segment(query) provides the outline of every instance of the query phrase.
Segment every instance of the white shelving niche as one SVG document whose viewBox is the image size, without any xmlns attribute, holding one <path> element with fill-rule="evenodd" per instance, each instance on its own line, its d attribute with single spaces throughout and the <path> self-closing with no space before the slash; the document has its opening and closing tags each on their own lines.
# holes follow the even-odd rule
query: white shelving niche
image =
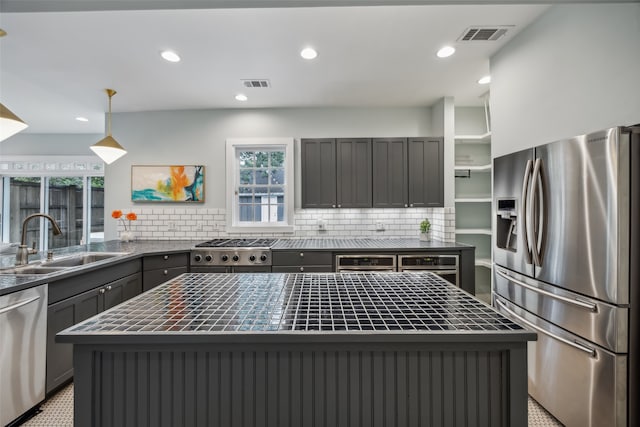
<svg viewBox="0 0 640 427">
<path fill-rule="evenodd" d="M 491 132 L 481 134 L 463 135 L 455 135 L 455 204 L 456 226 L 456 241 L 476 246 L 476 296 L 490 305 L 492 257 L 491 250 L 491 209 L 492 205 L 491 182 L 492 173 L 491 152 Z"/>
</svg>

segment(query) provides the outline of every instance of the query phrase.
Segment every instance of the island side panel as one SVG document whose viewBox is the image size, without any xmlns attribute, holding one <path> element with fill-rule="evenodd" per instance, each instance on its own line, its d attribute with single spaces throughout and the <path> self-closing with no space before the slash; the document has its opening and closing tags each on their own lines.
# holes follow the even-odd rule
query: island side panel
<svg viewBox="0 0 640 427">
<path fill-rule="evenodd" d="M 378 425 L 438 426 L 444 425 L 489 426 L 527 426 L 526 342 L 502 343 L 421 343 L 310 345 L 282 344 L 114 345 L 74 344 L 75 378 L 75 425 L 146 425 L 269 426 L 323 424 L 339 426 Z"/>
</svg>

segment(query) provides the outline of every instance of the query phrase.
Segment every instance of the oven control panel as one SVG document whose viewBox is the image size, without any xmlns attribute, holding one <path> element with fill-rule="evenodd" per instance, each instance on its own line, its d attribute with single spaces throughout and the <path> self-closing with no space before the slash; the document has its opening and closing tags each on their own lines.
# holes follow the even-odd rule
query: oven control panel
<svg viewBox="0 0 640 427">
<path fill-rule="evenodd" d="M 191 251 L 191 265 L 196 266 L 250 266 L 255 265 L 270 266 L 272 263 L 271 251 L 267 248 L 239 248 L 217 249 L 201 249 L 197 248 Z"/>
</svg>

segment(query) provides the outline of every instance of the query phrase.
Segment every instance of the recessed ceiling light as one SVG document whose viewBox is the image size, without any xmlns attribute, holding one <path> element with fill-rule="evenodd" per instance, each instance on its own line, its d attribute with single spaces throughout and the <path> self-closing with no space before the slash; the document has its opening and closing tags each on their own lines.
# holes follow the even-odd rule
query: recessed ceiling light
<svg viewBox="0 0 640 427">
<path fill-rule="evenodd" d="M 243 94 L 237 94 L 235 97 L 235 99 L 239 101 L 243 101 L 243 102 L 248 100 L 247 96 Z"/>
<path fill-rule="evenodd" d="M 315 58 L 319 55 L 318 54 L 316 50 L 310 47 L 308 47 L 303 49 L 300 53 L 300 54 L 302 58 L 310 60 Z"/>
<path fill-rule="evenodd" d="M 78 121 L 83 122 L 87 122 L 89 121 L 86 117 L 82 117 L 80 116 L 75 118 Z"/>
<path fill-rule="evenodd" d="M 481 84 L 489 84 L 491 81 L 491 76 L 487 75 L 488 76 L 484 76 L 478 80 L 478 83 Z"/>
<path fill-rule="evenodd" d="M 445 58 L 450 56 L 454 54 L 455 52 L 455 48 L 451 46 L 444 46 L 437 52 L 437 56 L 441 58 Z"/>
<path fill-rule="evenodd" d="M 179 55 L 172 51 L 166 50 L 161 52 L 161 54 L 162 58 L 170 62 L 179 62 L 181 59 Z"/>
</svg>

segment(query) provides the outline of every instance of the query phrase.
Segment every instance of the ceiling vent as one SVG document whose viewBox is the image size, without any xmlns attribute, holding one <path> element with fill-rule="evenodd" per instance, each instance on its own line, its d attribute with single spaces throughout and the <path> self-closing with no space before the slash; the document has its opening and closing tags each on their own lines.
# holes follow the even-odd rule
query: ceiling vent
<svg viewBox="0 0 640 427">
<path fill-rule="evenodd" d="M 243 79 L 242 82 L 244 87 L 249 88 L 267 88 L 271 87 L 269 80 L 265 79 Z"/>
<path fill-rule="evenodd" d="M 476 26 L 467 28 L 462 34 L 458 40 L 459 42 L 476 41 L 495 41 L 501 38 L 507 31 L 509 29 L 515 27 L 512 25 L 504 25 L 502 26 Z"/>
</svg>

